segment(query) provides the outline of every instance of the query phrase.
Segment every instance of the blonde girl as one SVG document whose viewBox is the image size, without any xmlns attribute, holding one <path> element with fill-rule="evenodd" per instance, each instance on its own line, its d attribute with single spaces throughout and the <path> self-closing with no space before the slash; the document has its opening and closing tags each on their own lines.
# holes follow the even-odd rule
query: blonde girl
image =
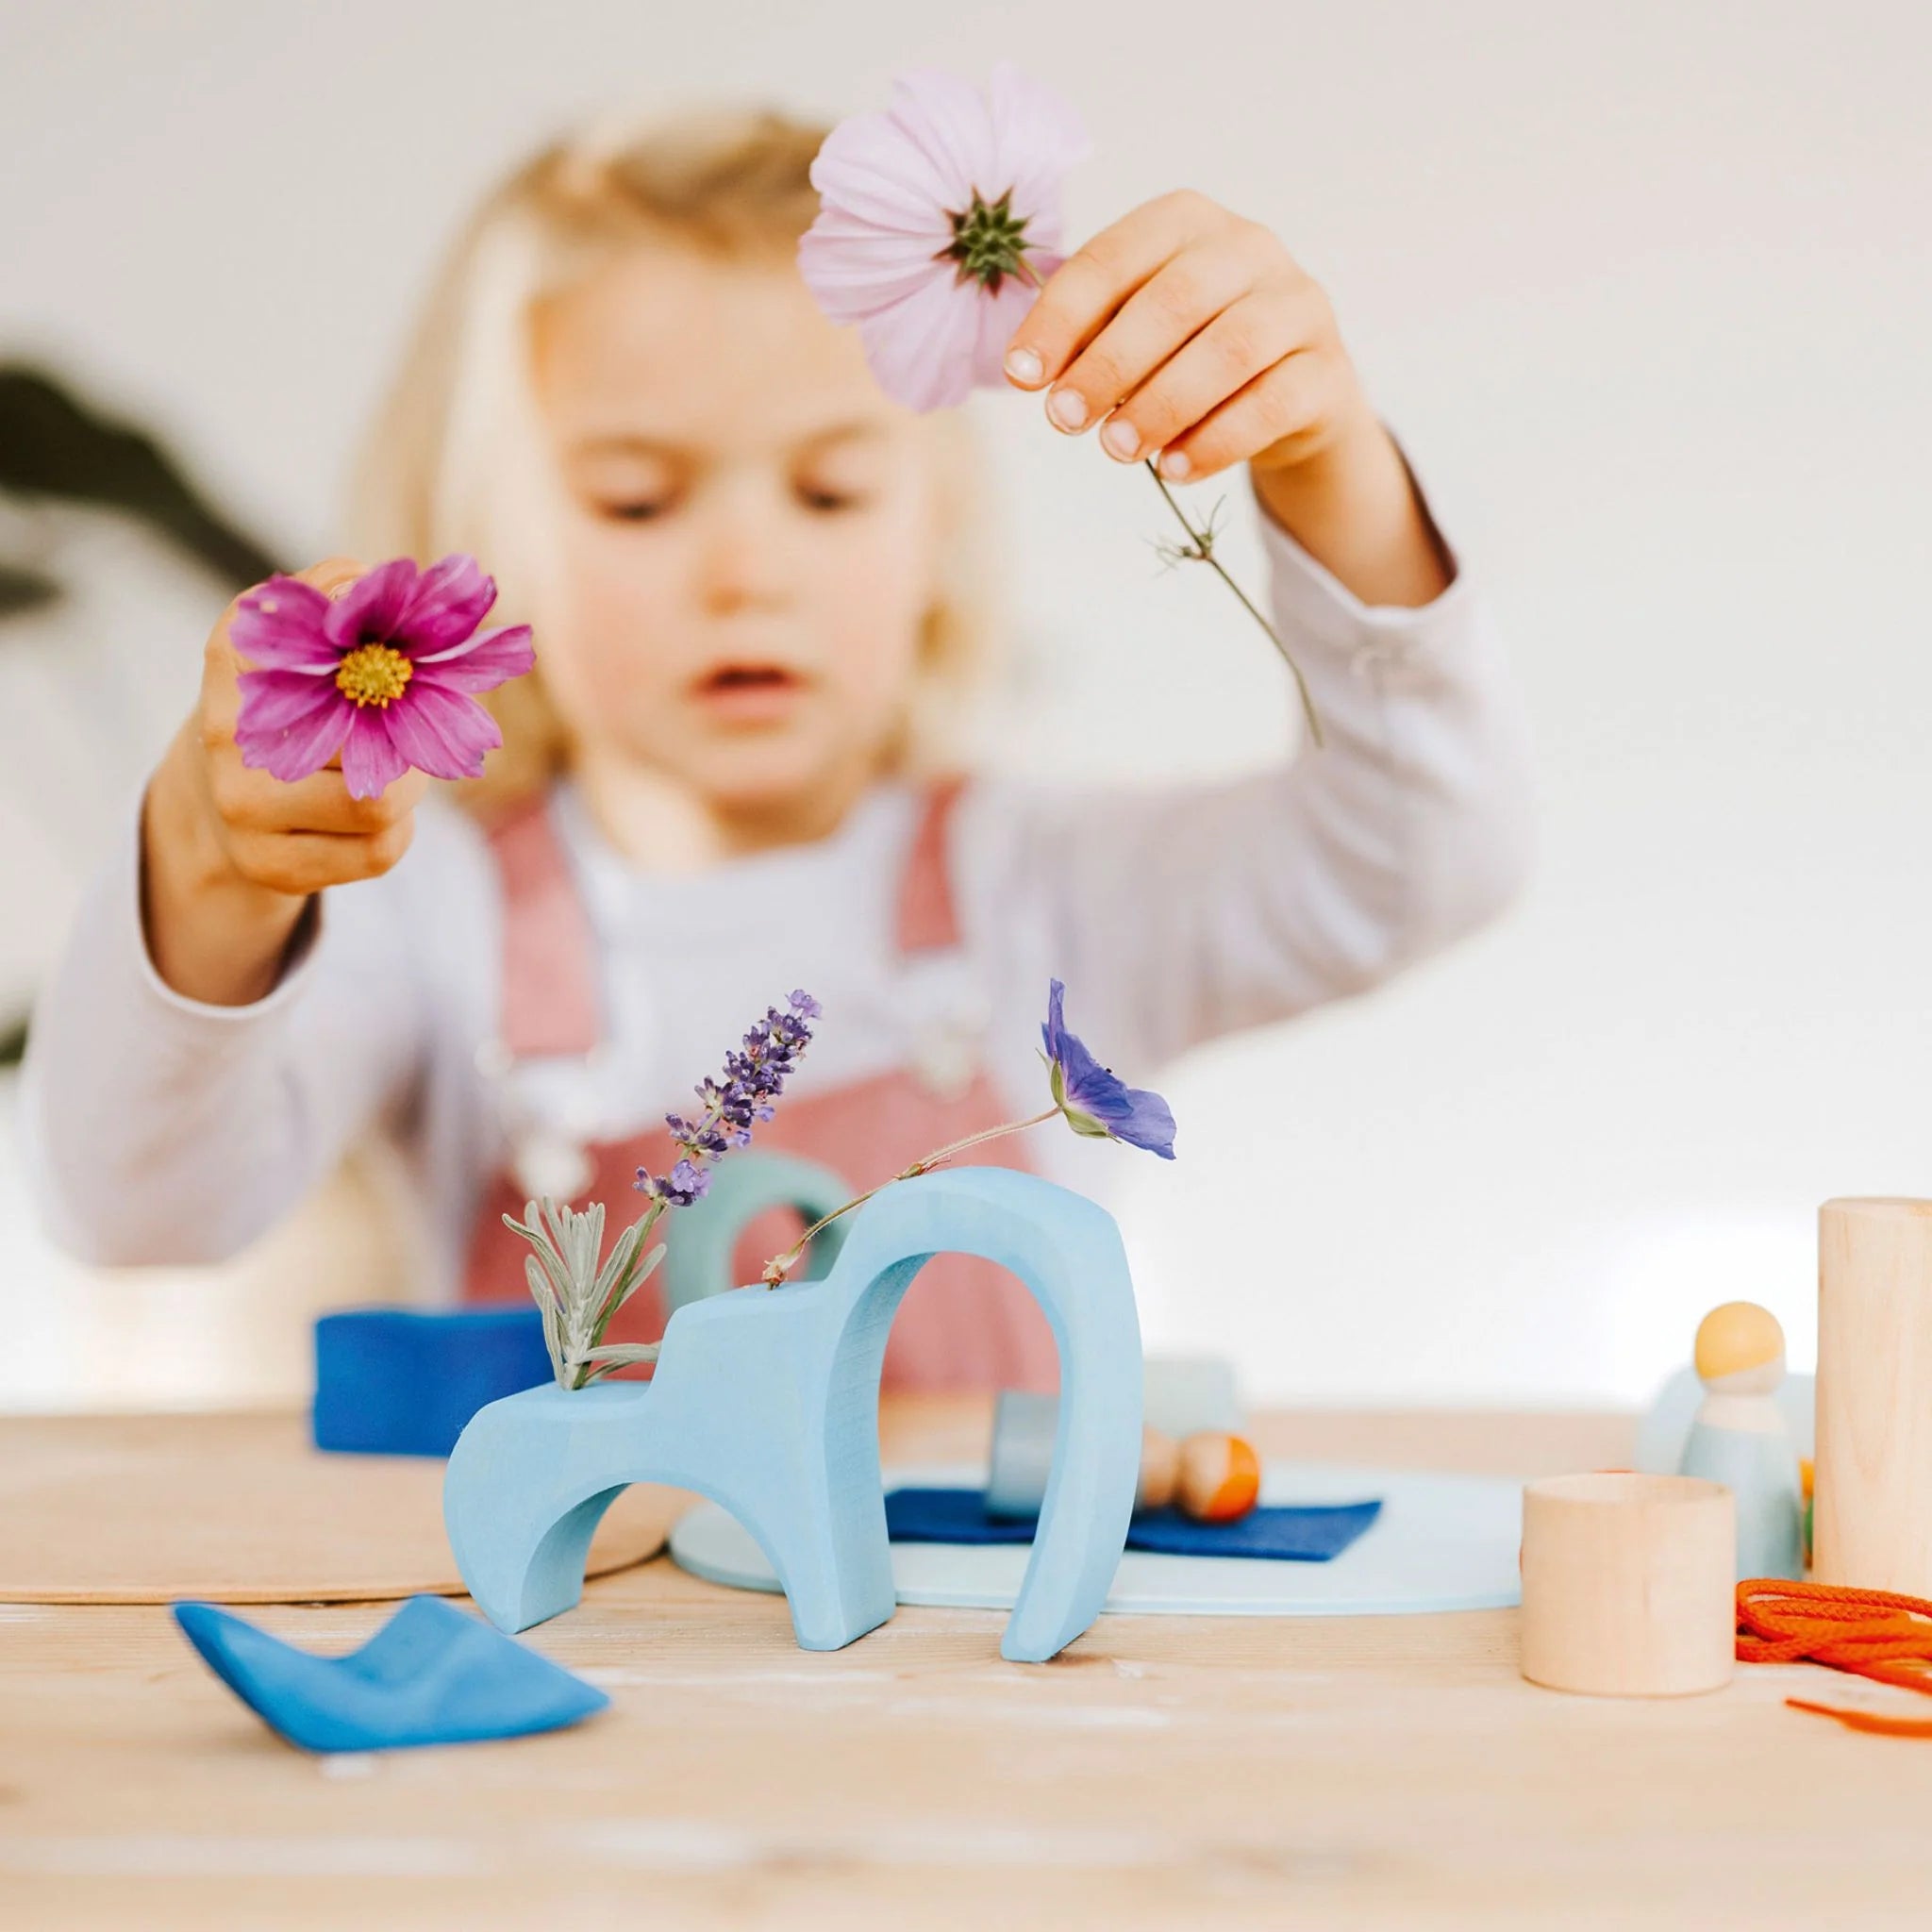
<svg viewBox="0 0 1932 1932">
<path fill-rule="evenodd" d="M 521 1267 L 499 1216 L 536 1191 L 625 1206 L 636 1167 L 662 1168 L 665 1115 L 771 999 L 805 986 L 824 1005 L 817 1043 L 760 1145 L 808 1155 L 863 1186 L 936 1145 L 1039 1107 L 1035 1032 L 1050 975 L 1068 981 L 1072 1022 L 1138 1079 L 1193 1044 L 1364 990 L 1492 916 L 1522 877 L 1528 819 L 1519 711 L 1486 616 L 1366 398 L 1322 294 L 1271 233 L 1191 192 L 1159 197 L 1099 233 L 1054 275 L 1011 344 L 1015 386 L 1046 391 L 1048 422 L 1128 461 L 1156 447 L 1185 453 L 1191 476 L 1247 467 L 1270 565 L 1272 618 L 1307 673 L 1327 747 L 1223 786 L 1064 796 L 961 774 L 947 741 L 988 649 L 983 491 L 958 419 L 913 417 L 879 393 L 853 337 L 815 310 L 794 265 L 820 131 L 769 113 L 726 113 L 563 142 L 492 193 L 458 239 L 369 441 L 354 538 L 359 558 L 474 552 L 502 586 L 496 620 L 534 625 L 539 671 L 495 697 L 507 742 L 471 795 L 434 801 L 418 773 L 358 802 L 333 770 L 287 786 L 241 762 L 226 617 L 209 638 L 200 694 L 92 895 L 33 1027 L 27 1110 L 50 1224 L 75 1252 L 108 1263 L 216 1260 L 258 1236 L 372 1128 L 399 1141 L 425 1213 L 438 1294 L 520 1297 Z M 887 1353 L 891 1386 L 1050 1383 L 1052 1341 L 1018 1285 L 981 1264 L 943 1257 L 914 1286 Z M 1091 1151 L 1063 1137 L 988 1150 L 1081 1185 Z M 359 567 L 339 558 L 308 575 L 339 591 Z M 641 1295 L 635 1334 L 663 1317 Z"/>
</svg>

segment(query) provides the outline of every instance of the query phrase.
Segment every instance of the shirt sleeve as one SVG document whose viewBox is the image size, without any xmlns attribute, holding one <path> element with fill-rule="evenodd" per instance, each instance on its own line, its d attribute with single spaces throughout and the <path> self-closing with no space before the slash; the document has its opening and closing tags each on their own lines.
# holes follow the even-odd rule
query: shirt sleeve
<svg viewBox="0 0 1932 1932">
<path fill-rule="evenodd" d="M 160 979 L 148 954 L 141 916 L 139 814 L 85 897 L 59 963 L 35 1008 L 24 1076 L 22 1111 L 28 1177 L 49 1236 L 77 1258 L 98 1265 L 197 1264 L 225 1260 L 265 1232 L 332 1170 L 351 1141 L 404 1095 L 420 1066 L 425 1019 L 407 921 L 396 916 L 394 874 L 325 894 L 278 984 L 263 1000 L 233 1008 L 186 999 Z"/>
<path fill-rule="evenodd" d="M 1524 712 L 1478 590 L 1453 558 L 1451 587 L 1424 608 L 1365 606 L 1263 512 L 1274 625 L 1305 674 L 1325 741 L 1279 768 L 1229 784 L 1078 796 L 985 792 L 970 802 L 958 857 L 964 899 L 986 944 L 1021 978 L 1062 977 L 1108 1054 L 1147 1066 L 1226 1032 L 1286 1019 L 1324 1002 L 1363 991 L 1493 918 L 1526 877 L 1534 820 Z"/>
</svg>

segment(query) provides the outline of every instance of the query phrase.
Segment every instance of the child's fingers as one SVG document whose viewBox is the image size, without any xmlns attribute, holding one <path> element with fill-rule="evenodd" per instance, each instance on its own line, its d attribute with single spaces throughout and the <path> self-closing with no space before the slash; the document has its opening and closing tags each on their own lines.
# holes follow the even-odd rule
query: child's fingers
<svg viewBox="0 0 1932 1932">
<path fill-rule="evenodd" d="M 1175 255 L 1140 286 L 1058 376 L 1047 400 L 1047 414 L 1058 428 L 1073 434 L 1097 422 L 1148 380 L 1178 349 L 1252 289 L 1262 260 L 1259 251 L 1217 240 Z M 1257 371 L 1244 371 L 1242 382 Z"/>
<path fill-rule="evenodd" d="M 1278 361 L 1163 450 L 1159 462 L 1160 474 L 1175 481 L 1195 481 L 1303 434 L 1318 432 L 1332 414 L 1329 405 L 1336 379 L 1325 355 L 1306 349 Z"/>
<path fill-rule="evenodd" d="M 390 871 L 407 852 L 414 833 L 414 816 L 407 816 L 383 831 L 361 837 L 315 832 L 279 833 L 249 831 L 230 832 L 227 842 L 228 858 L 238 872 L 255 883 L 292 896 L 306 896 L 336 886 L 378 876 Z"/>
<path fill-rule="evenodd" d="M 296 574 L 298 579 L 334 598 L 367 573 L 367 567 L 356 559 L 344 557 L 331 557 Z"/>
<path fill-rule="evenodd" d="M 1101 444 L 1117 461 L 1131 461 L 1175 441 L 1218 406 L 1307 342 L 1305 305 L 1291 295 L 1277 291 L 1249 295 L 1224 309 L 1152 373 L 1149 379 L 1126 397 L 1101 433 Z"/>
<path fill-rule="evenodd" d="M 422 773 L 410 770 L 373 799 L 353 798 L 339 770 L 330 768 L 288 784 L 275 779 L 268 772 L 243 764 L 238 750 L 217 761 L 210 778 L 217 808 L 225 823 L 240 831 L 286 834 L 319 833 L 366 838 L 388 830 L 411 813 L 426 791 L 428 780 Z"/>
<path fill-rule="evenodd" d="M 1129 295 L 1193 241 L 1218 227 L 1233 224 L 1234 218 L 1204 196 L 1184 190 L 1141 206 L 1088 241 L 1053 274 L 1009 343 L 1005 364 L 1010 379 L 1021 388 L 1037 389 L 1058 377 L 1072 358 L 1101 329 Z"/>
</svg>

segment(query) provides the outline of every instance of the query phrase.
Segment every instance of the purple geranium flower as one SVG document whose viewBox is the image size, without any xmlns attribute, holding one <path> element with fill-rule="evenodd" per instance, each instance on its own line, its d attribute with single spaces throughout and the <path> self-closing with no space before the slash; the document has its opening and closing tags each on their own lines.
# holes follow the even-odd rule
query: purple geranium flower
<svg viewBox="0 0 1932 1932">
<path fill-rule="evenodd" d="M 1173 1160 L 1175 1123 L 1166 1101 L 1152 1091 L 1129 1089 L 1117 1075 L 1098 1062 L 1084 1043 L 1065 1027 L 1063 1014 L 1064 984 L 1056 978 L 1050 982 L 1049 1011 L 1042 1031 L 1054 1101 L 1075 1133 L 1091 1138 L 1110 1138 Z"/>
<path fill-rule="evenodd" d="M 358 798 L 375 797 L 411 765 L 440 778 L 475 777 L 486 753 L 503 742 L 497 724 L 473 697 L 529 670 L 535 658 L 528 625 L 477 629 L 497 596 L 495 585 L 472 558 L 458 553 L 423 571 L 408 558 L 384 563 L 361 577 L 337 601 L 299 579 L 277 575 L 241 598 L 229 633 L 236 652 L 252 667 L 240 675 L 242 700 L 236 733 L 244 762 L 289 783 L 324 769 L 339 752 L 349 792 Z"/>
<path fill-rule="evenodd" d="M 1059 265 L 1061 177 L 1089 149 L 1078 117 L 1060 98 L 1003 62 L 993 70 L 986 95 L 957 76 L 928 71 L 901 75 L 889 111 L 854 116 L 832 130 L 810 169 L 822 209 L 799 247 L 800 271 L 822 308 L 835 323 L 858 325 L 869 362 L 881 387 L 896 400 L 920 412 L 963 402 L 973 386 L 1000 383 L 1004 351 L 1044 277 Z"/>
</svg>

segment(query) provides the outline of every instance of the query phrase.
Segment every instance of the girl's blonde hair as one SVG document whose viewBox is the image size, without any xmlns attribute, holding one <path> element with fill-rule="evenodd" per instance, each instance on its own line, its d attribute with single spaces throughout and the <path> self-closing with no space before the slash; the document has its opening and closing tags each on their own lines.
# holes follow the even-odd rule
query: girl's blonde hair
<svg viewBox="0 0 1932 1932">
<path fill-rule="evenodd" d="M 825 131 L 766 110 L 713 110 L 638 128 L 592 129 L 546 149 L 493 191 L 462 231 L 435 281 L 391 389 L 373 423 L 354 481 L 349 539 L 355 554 L 371 560 L 406 554 L 424 563 L 455 550 L 474 553 L 499 582 L 494 623 L 529 620 L 549 563 L 541 533 L 552 517 L 531 383 L 533 307 L 620 249 L 656 242 L 725 258 L 787 259 L 818 208 L 808 173 Z M 964 422 L 955 414 L 932 425 L 941 449 L 941 576 L 923 638 L 922 678 L 893 762 L 903 770 L 935 771 L 956 754 L 963 703 L 985 665 L 990 631 L 974 453 Z M 500 689 L 489 701 L 506 736 L 483 778 L 458 790 L 467 805 L 487 815 L 548 784 L 567 764 L 570 745 L 537 673 Z"/>
</svg>

